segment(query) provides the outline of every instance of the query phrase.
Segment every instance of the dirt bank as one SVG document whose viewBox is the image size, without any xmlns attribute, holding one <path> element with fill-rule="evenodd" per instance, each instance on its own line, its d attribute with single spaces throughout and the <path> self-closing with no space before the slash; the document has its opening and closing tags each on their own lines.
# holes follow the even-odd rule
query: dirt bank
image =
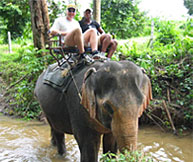
<svg viewBox="0 0 193 162">
<path fill-rule="evenodd" d="M 6 95 L 6 88 L 5 90 L 6 85 L 2 78 L 0 76 L 0 112 L 2 112 L 3 113 L 5 109 L 9 107 L 9 105 L 6 100 L 5 93 Z"/>
</svg>

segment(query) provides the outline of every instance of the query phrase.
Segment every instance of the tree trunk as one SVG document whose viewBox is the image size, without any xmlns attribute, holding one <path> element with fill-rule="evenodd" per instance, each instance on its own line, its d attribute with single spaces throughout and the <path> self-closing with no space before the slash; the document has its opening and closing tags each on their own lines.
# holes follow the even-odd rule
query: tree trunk
<svg viewBox="0 0 193 162">
<path fill-rule="evenodd" d="M 47 4 L 46 0 L 29 0 L 29 2 L 31 13 L 31 19 L 32 25 L 33 37 L 34 47 L 35 47 L 39 49 L 45 49 L 45 44 L 48 38 L 49 23 L 49 19 L 48 12 Z"/>
<path fill-rule="evenodd" d="M 93 0 L 93 5 L 94 3 L 93 7 L 94 5 L 93 15 L 94 13 L 94 18 L 100 25 L 101 15 L 101 0 Z"/>
</svg>

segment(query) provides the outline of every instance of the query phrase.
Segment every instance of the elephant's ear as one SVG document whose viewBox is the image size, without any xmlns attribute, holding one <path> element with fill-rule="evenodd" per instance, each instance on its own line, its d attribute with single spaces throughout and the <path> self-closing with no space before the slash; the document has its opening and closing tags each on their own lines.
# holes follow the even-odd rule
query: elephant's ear
<svg viewBox="0 0 193 162">
<path fill-rule="evenodd" d="M 95 79 L 93 78 L 94 73 L 96 73 L 96 69 L 92 67 L 93 68 L 88 69 L 84 76 L 84 78 L 82 88 L 82 94 L 81 103 L 83 106 L 88 112 L 89 113 L 91 122 L 90 123 L 91 128 L 94 128 L 97 132 L 104 133 L 109 133 L 111 130 L 105 127 L 100 121 L 96 119 L 96 97 L 94 92 L 94 88 L 95 82 L 94 84 Z"/>
<path fill-rule="evenodd" d="M 142 88 L 142 92 L 144 96 L 143 102 L 141 106 L 140 105 L 140 109 L 139 112 L 138 117 L 140 117 L 145 109 L 146 109 L 150 102 L 151 99 L 152 101 L 152 90 L 151 83 L 148 77 L 146 77 L 148 76 L 144 74 L 144 75 L 141 88 Z"/>
<path fill-rule="evenodd" d="M 89 113 L 91 118 L 95 118 L 96 116 L 96 101 L 94 91 L 94 89 L 91 77 L 93 73 L 96 73 L 96 69 L 92 67 L 93 68 L 88 69 L 84 76 L 84 78 L 82 88 L 82 96 L 81 103 L 84 107 L 85 108 L 86 108 Z"/>
</svg>

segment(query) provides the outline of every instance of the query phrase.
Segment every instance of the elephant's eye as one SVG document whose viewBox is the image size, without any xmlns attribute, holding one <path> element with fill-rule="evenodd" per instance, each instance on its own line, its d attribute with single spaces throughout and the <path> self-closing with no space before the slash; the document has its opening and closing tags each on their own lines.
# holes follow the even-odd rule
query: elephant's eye
<svg viewBox="0 0 193 162">
<path fill-rule="evenodd" d="M 106 101 L 103 105 L 104 109 L 112 116 L 114 111 L 113 110 L 111 106 L 110 107 L 110 103 L 109 105 Z"/>
</svg>

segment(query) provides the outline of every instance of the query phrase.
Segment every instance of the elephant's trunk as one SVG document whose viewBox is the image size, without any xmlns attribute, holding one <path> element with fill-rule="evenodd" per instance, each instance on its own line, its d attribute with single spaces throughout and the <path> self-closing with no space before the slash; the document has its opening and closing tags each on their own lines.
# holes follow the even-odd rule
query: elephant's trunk
<svg viewBox="0 0 193 162">
<path fill-rule="evenodd" d="M 123 149 L 131 150 L 135 150 L 137 148 L 137 144 L 138 126 L 138 118 L 130 119 L 130 116 L 129 116 L 125 114 L 120 115 L 119 113 L 114 113 L 114 116 L 112 122 L 112 131 L 115 138 L 116 138 L 119 150 L 122 152 L 125 150 Z"/>
</svg>

